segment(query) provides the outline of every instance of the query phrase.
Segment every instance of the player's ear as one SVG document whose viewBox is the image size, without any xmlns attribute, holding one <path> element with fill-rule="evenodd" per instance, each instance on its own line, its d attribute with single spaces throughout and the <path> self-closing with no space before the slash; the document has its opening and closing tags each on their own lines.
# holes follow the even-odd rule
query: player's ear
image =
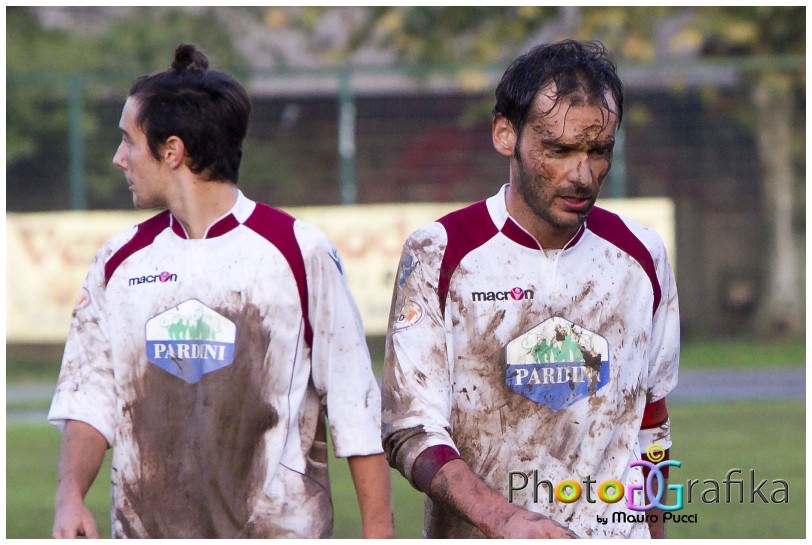
<svg viewBox="0 0 812 545">
<path fill-rule="evenodd" d="M 495 117 L 492 122 L 492 138 L 494 147 L 498 153 L 504 156 L 511 157 L 513 156 L 518 136 L 511 122 L 505 117 L 500 115 Z"/>
<path fill-rule="evenodd" d="M 162 160 L 171 168 L 177 168 L 184 163 L 185 151 L 185 145 L 179 137 L 175 136 L 169 136 L 166 140 L 161 149 L 160 155 Z"/>
</svg>

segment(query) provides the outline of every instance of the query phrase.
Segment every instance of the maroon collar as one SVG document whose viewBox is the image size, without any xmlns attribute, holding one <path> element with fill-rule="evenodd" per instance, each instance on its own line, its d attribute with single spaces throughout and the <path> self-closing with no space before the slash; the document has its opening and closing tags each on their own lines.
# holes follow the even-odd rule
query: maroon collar
<svg viewBox="0 0 812 545">
<path fill-rule="evenodd" d="M 538 250 L 542 247 L 535 239 L 535 238 L 522 228 L 509 216 L 501 230 L 504 235 L 515 242 L 530 249 Z M 565 250 L 574 246 L 581 238 L 586 228 L 585 223 L 579 227 L 575 235 L 567 242 L 563 249 Z"/>
<path fill-rule="evenodd" d="M 229 213 L 208 228 L 205 235 L 206 239 L 216 238 L 227 233 L 240 225 L 239 221 L 235 218 L 233 214 Z M 190 238 L 179 220 L 170 214 L 171 228 L 174 233 L 181 238 L 186 239 Z"/>
</svg>

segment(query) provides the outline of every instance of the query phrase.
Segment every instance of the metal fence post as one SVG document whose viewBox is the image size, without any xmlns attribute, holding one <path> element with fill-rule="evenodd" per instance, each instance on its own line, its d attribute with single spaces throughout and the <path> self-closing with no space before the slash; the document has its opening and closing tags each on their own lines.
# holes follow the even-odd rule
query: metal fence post
<svg viewBox="0 0 812 545">
<path fill-rule="evenodd" d="M 76 74 L 69 79 L 68 85 L 69 89 L 68 96 L 69 123 L 68 130 L 70 208 L 76 210 L 83 210 L 87 208 L 87 202 L 84 131 L 83 119 L 84 115 L 84 82 L 82 76 Z"/>
<path fill-rule="evenodd" d="M 622 124 L 616 132 L 612 166 L 609 175 L 608 197 L 613 198 L 626 198 L 628 195 L 626 162 L 626 147 L 625 128 Z"/>
<path fill-rule="evenodd" d="M 340 164 L 340 192 L 342 204 L 353 204 L 357 202 L 357 188 L 355 166 L 356 155 L 355 134 L 355 127 L 356 109 L 351 88 L 351 72 L 349 68 L 345 68 L 339 73 L 340 81 L 338 123 L 338 148 Z"/>
</svg>

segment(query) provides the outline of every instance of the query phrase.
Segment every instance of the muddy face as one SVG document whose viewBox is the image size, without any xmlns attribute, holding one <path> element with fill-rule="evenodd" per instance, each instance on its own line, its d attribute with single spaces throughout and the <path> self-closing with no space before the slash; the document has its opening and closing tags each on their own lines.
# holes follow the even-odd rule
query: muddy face
<svg viewBox="0 0 812 545">
<path fill-rule="evenodd" d="M 123 493 L 150 537 L 237 537 L 251 516 L 249 499 L 262 486 L 265 478 L 263 434 L 278 424 L 278 413 L 266 400 L 263 390 L 268 375 L 264 360 L 270 335 L 262 329 L 262 321 L 257 308 L 245 307 L 239 315 L 232 311 L 216 309 L 237 325 L 235 362 L 225 368 L 206 374 L 197 384 L 189 384 L 150 364 L 137 387 L 136 399 L 124 409 L 131 412 L 133 440 L 140 453 L 141 480 L 125 484 Z"/>
</svg>

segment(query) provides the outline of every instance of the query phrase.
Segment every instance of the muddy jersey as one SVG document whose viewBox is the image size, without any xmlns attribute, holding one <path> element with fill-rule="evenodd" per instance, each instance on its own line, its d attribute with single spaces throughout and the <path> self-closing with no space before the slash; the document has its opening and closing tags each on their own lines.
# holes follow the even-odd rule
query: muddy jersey
<svg viewBox="0 0 812 545">
<path fill-rule="evenodd" d="M 509 480 L 513 479 L 512 503 L 549 516 L 584 537 L 648 537 L 648 526 L 611 513 L 626 509 L 626 501 L 600 501 L 597 488 L 603 481 L 618 480 L 627 488 L 644 484 L 641 468 L 635 463 L 654 442 L 667 449 L 671 444 L 665 397 L 676 386 L 679 351 L 679 318 L 675 281 L 660 237 L 650 230 L 596 206 L 565 249 L 547 252 L 507 214 L 504 187 L 496 196 L 452 213 L 414 232 L 405 243 L 395 287 L 387 344 L 383 397 L 383 437 L 389 460 L 417 487 L 424 489 L 431 478 L 412 471 L 418 456 L 437 457 L 434 472 L 449 458 L 444 451 L 460 457 L 493 489 L 510 498 Z M 477 530 L 442 505 L 428 500 L 424 532 L 427 537 L 481 537 Z M 556 499 L 552 489 L 560 482 L 571 479 L 582 485 L 582 499 L 569 503 Z"/>
<path fill-rule="evenodd" d="M 68 419 L 83 421 L 97 429 L 112 447 L 112 527 L 114 537 L 326 537 L 332 530 L 332 513 L 327 474 L 326 438 L 329 430 L 337 457 L 381 453 L 379 389 L 371 368 L 361 320 L 342 273 L 342 264 L 334 248 L 318 230 L 270 207 L 240 195 L 231 211 L 211 225 L 203 239 L 189 239 L 182 226 L 167 210 L 109 241 L 96 256 L 73 314 L 58 383 L 48 419 L 61 428 Z"/>
</svg>

